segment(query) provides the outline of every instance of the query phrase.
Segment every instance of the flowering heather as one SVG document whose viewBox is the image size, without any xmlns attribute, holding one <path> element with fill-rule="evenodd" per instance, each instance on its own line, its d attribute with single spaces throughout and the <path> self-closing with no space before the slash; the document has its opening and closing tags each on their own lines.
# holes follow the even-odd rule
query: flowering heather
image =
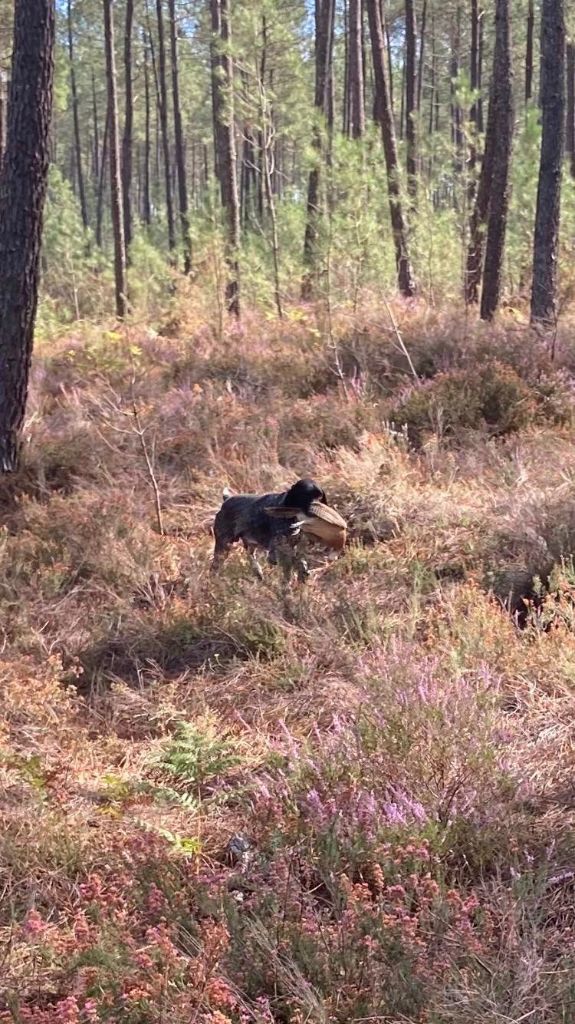
<svg viewBox="0 0 575 1024">
<path fill-rule="evenodd" d="M 0 486 L 1 539 L 0 795 L 0 1024 L 346 1024 L 373 1021 L 421 1024 L 565 1024 L 575 1018 L 574 821 L 572 803 L 575 648 L 573 346 L 570 332 L 559 336 L 553 364 L 536 337 L 501 322 L 488 328 L 401 302 L 394 311 L 417 374 L 430 380 L 420 396 L 375 308 L 355 317 L 334 308 L 331 345 L 322 339 L 313 310 L 294 310 L 282 326 L 247 310 L 245 322 L 219 336 L 200 310 L 174 301 L 173 325 L 107 331 L 90 324 L 38 349 L 23 469 Z M 209 575 L 210 525 L 224 486 L 263 492 L 305 473 L 315 476 L 349 523 L 350 544 L 337 561 L 310 545 L 311 582 L 287 590 L 271 566 L 260 584 L 234 555 L 218 578 Z M 154 490 L 134 418 L 134 399 L 160 497 L 163 534 L 158 532 Z M 341 353 L 344 381 L 333 367 L 334 341 Z M 479 389 L 467 410 L 460 403 L 469 388 Z M 436 397 L 452 405 L 438 420 Z M 493 359 L 493 373 L 474 370 Z"/>
</svg>

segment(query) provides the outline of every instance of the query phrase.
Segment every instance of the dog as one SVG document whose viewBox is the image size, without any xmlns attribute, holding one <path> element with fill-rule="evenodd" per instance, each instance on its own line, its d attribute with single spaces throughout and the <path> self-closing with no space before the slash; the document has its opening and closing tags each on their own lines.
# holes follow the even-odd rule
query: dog
<svg viewBox="0 0 575 1024">
<path fill-rule="evenodd" d="M 305 559 L 297 557 L 297 548 L 300 538 L 301 526 L 309 512 L 312 501 L 328 505 L 325 493 L 312 479 L 302 478 L 286 491 L 255 495 L 246 494 L 231 496 L 227 488 L 223 493 L 223 503 L 215 518 L 213 529 L 215 544 L 211 571 L 217 571 L 226 559 L 234 543 L 241 541 L 250 559 L 253 568 L 259 579 L 263 579 L 262 569 L 257 561 L 255 553 L 258 548 L 266 550 L 270 565 L 281 563 L 286 577 L 290 576 L 295 564 L 300 581 L 305 580 L 309 574 Z M 268 513 L 267 509 L 279 510 L 280 517 L 276 518 Z M 281 516 L 281 510 L 285 506 L 287 517 Z"/>
</svg>

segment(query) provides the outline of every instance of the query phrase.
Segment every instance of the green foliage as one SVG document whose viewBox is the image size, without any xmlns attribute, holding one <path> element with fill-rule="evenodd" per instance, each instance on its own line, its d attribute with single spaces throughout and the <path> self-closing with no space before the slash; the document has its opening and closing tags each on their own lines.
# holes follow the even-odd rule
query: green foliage
<svg viewBox="0 0 575 1024">
<path fill-rule="evenodd" d="M 222 731 L 218 724 L 207 719 L 198 723 L 181 722 L 174 738 L 168 741 L 158 755 L 155 763 L 160 770 L 173 778 L 176 783 L 197 787 L 201 787 L 226 773 L 241 762 L 236 743 L 230 734 Z"/>
<path fill-rule="evenodd" d="M 441 436 L 457 439 L 461 431 L 485 429 L 491 434 L 503 435 L 517 431 L 529 424 L 535 414 L 536 404 L 531 388 L 508 366 L 494 362 L 480 369 L 460 370 L 443 373 L 419 387 L 414 387 L 404 401 L 393 409 L 391 419 L 398 426 L 407 426 L 410 437 L 416 443 L 420 443 L 425 433 L 434 432 Z"/>
</svg>

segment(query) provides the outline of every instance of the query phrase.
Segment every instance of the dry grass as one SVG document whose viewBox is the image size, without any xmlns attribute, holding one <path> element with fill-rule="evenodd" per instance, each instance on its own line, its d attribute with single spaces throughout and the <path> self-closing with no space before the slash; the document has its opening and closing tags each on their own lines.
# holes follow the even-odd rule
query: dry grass
<svg viewBox="0 0 575 1024">
<path fill-rule="evenodd" d="M 155 1022 L 383 1022 L 560 1024 L 575 1017 L 573 891 L 575 868 L 573 794 L 575 695 L 574 571 L 575 527 L 572 375 L 575 357 L 567 332 L 551 365 L 539 340 L 515 323 L 489 327 L 412 306 L 395 310 L 415 371 L 428 381 L 420 392 L 377 311 L 334 323 L 345 388 L 311 313 L 295 309 L 283 327 L 251 315 L 221 341 L 184 308 L 165 335 L 134 327 L 118 332 L 89 326 L 38 349 L 22 472 L 1 484 L 0 677 L 0 1021 L 33 1024 L 98 1021 Z M 348 548 L 335 562 L 312 548 L 313 582 L 286 589 L 272 568 L 259 584 L 239 553 L 218 579 L 209 576 L 210 523 L 225 483 L 236 489 L 262 490 L 313 474 L 350 525 Z M 160 488 L 165 535 L 158 534 L 154 497 L 138 424 Z M 245 856 L 227 849 L 236 832 L 250 842 Z M 509 598 L 523 628 L 501 606 Z"/>
</svg>

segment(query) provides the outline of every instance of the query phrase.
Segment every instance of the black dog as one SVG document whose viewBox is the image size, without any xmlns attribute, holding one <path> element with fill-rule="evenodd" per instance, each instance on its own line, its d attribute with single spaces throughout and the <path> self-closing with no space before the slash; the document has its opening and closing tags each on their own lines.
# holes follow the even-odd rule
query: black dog
<svg viewBox="0 0 575 1024">
<path fill-rule="evenodd" d="M 313 501 L 327 504 L 325 493 L 312 479 L 299 479 L 288 491 L 260 495 L 245 495 L 229 496 L 225 490 L 223 503 L 215 518 L 214 529 L 215 545 L 212 570 L 216 571 L 223 563 L 234 543 L 241 541 L 249 556 L 258 578 L 263 579 L 262 571 L 255 557 L 256 548 L 262 548 L 268 552 L 268 560 L 273 565 L 282 560 L 285 574 L 289 576 L 296 560 L 299 579 L 305 579 L 309 573 L 304 559 L 295 558 L 295 550 L 300 537 L 301 524 L 308 512 Z M 281 507 L 301 512 L 301 520 L 296 512 L 293 516 L 281 517 Z M 280 518 L 275 518 L 265 510 L 271 508 L 280 511 Z"/>
</svg>

